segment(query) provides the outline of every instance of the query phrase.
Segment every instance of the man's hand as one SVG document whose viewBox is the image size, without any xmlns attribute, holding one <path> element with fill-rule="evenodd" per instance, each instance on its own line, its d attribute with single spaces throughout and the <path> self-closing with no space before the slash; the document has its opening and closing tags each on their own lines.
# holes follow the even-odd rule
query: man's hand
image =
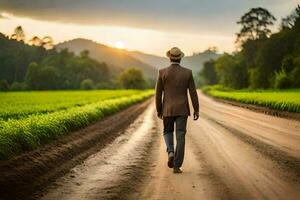
<svg viewBox="0 0 300 200">
<path fill-rule="evenodd" d="M 199 112 L 194 112 L 194 116 L 193 114 L 194 120 L 197 120 L 199 117 Z"/>
<path fill-rule="evenodd" d="M 157 114 L 158 118 L 163 119 L 163 117 L 162 113 L 158 112 Z"/>
</svg>

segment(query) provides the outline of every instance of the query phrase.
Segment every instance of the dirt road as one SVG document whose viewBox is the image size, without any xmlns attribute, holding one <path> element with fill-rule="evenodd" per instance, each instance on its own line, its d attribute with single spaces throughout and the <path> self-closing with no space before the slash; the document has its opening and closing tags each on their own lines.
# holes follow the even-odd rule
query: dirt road
<svg viewBox="0 0 300 200">
<path fill-rule="evenodd" d="M 94 154 L 48 187 L 38 193 L 34 198 L 41 199 L 157 199 L 165 200 L 174 199 L 290 199 L 300 199 L 300 122 L 266 115 L 241 108 L 217 102 L 199 93 L 201 111 L 200 120 L 196 121 L 189 119 L 186 140 L 186 154 L 183 168 L 184 174 L 173 174 L 166 164 L 167 157 L 162 136 L 162 122 L 155 117 L 155 111 L 153 103 L 130 125 L 124 133 L 100 151 Z"/>
</svg>

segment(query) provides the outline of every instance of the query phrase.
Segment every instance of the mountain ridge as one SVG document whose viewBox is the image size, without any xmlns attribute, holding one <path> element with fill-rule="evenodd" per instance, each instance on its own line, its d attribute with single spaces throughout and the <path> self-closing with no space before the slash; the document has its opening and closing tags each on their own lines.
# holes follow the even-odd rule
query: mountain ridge
<svg viewBox="0 0 300 200">
<path fill-rule="evenodd" d="M 118 68 L 122 70 L 127 68 L 134 67 L 141 69 L 147 78 L 155 79 L 157 73 L 157 69 L 150 65 L 145 63 L 140 60 L 133 57 L 128 53 L 128 51 L 115 48 L 87 39 L 81 38 L 78 38 L 71 40 L 60 43 L 56 45 L 56 48 L 61 49 L 67 48 L 68 49 L 76 54 L 78 54 L 84 50 L 88 50 L 91 58 L 92 58 L 100 62 L 104 62 L 110 65 L 116 66 Z"/>
<path fill-rule="evenodd" d="M 220 57 L 222 55 L 215 52 L 214 51 L 206 50 L 206 51 L 191 55 L 192 56 L 186 56 L 182 58 L 182 60 L 181 65 L 192 70 L 195 74 L 202 70 L 203 66 L 203 64 L 207 61 L 212 59 L 214 60 Z M 145 53 L 138 51 L 130 51 L 132 56 L 141 60 L 146 63 L 151 65 L 159 69 L 170 66 L 170 62 L 168 58 Z"/>
<path fill-rule="evenodd" d="M 130 67 L 136 67 L 141 69 L 144 73 L 146 77 L 151 79 L 155 79 L 157 74 L 157 70 L 169 66 L 169 61 L 167 57 L 163 57 L 146 53 L 139 51 L 130 51 L 116 48 L 96 42 L 92 40 L 81 38 L 77 38 L 55 45 L 60 49 L 67 48 L 77 54 L 84 50 L 89 50 L 91 57 L 96 60 L 100 62 L 106 62 L 107 64 L 115 66 L 121 70 Z M 207 61 L 211 59 L 217 59 L 221 54 L 208 50 L 189 56 L 183 57 L 181 64 L 185 67 L 193 70 L 194 74 L 198 73 L 203 68 L 203 64 Z"/>
</svg>

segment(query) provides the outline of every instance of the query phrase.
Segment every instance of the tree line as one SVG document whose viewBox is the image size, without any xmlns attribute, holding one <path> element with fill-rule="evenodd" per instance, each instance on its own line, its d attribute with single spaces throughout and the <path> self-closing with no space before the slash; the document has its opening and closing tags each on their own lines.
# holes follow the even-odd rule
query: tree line
<svg viewBox="0 0 300 200">
<path fill-rule="evenodd" d="M 249 88 L 300 88 L 300 6 L 296 6 L 298 7 L 289 15 L 281 20 L 280 26 L 278 32 L 272 34 L 271 29 L 276 19 L 267 9 L 261 8 L 253 8 L 241 17 L 237 24 L 241 25 L 241 29 L 236 38 L 237 50 L 232 54 L 225 54 L 216 60 L 211 60 L 205 63 L 203 69 L 199 74 L 203 84 L 207 85 L 220 84 L 234 89 Z"/>
<path fill-rule="evenodd" d="M 49 35 L 42 38 L 35 36 L 26 42 L 25 34 L 21 26 L 18 26 L 10 37 L 0 33 L 0 84 L 0 90 L 4 91 L 11 90 L 45 90 L 68 89 L 102 89 L 125 88 L 133 88 L 142 89 L 148 86 L 143 74 L 138 68 L 127 69 L 120 74 L 113 74 L 110 70 L 110 66 L 105 63 L 101 63 L 91 59 L 87 50 L 83 51 L 78 55 L 65 49 L 59 51 L 54 48 L 53 40 Z"/>
</svg>

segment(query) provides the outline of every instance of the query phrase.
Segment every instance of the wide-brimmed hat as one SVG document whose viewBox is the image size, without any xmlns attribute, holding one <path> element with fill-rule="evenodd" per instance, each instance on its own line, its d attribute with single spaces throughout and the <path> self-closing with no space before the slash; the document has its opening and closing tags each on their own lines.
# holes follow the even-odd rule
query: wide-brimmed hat
<svg viewBox="0 0 300 200">
<path fill-rule="evenodd" d="M 173 60 L 178 60 L 184 57 L 184 53 L 177 47 L 175 47 L 171 48 L 169 51 L 168 50 L 166 54 L 167 56 L 168 57 Z"/>
</svg>

